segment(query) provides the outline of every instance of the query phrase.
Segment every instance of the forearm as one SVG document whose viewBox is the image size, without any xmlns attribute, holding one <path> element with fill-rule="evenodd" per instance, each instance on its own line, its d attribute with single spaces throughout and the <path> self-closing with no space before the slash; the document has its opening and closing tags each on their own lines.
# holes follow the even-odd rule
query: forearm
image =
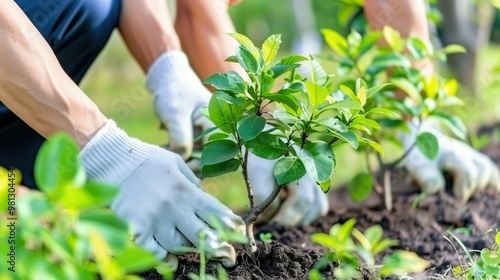
<svg viewBox="0 0 500 280">
<path fill-rule="evenodd" d="M 80 147 L 84 146 L 97 131 L 107 120 L 94 104 L 63 71 L 51 49 L 29 20 L 13 1 L 0 1 L 0 54 L 0 100 L 12 111 L 35 130 L 46 138 L 59 131 L 64 131 L 74 138 Z"/>
<path fill-rule="evenodd" d="M 144 71 L 146 72 L 154 61 L 163 53 L 172 50 L 180 50 L 181 46 L 178 38 L 173 26 L 171 18 L 169 14 L 167 5 L 165 0 L 150 0 L 146 1 L 130 0 L 123 0 L 122 9 L 119 25 L 119 29 L 122 36 L 129 49 Z"/>
<path fill-rule="evenodd" d="M 227 11 L 229 1 L 215 0 L 177 0 L 177 15 L 175 27 L 179 35 L 182 46 L 189 58 L 194 69 L 202 80 L 217 72 L 225 73 L 231 70 L 235 71 L 244 77 L 246 76 L 242 68 L 235 63 L 225 62 L 226 58 L 234 54 L 237 42 L 227 35 L 227 33 L 234 33 L 235 29 Z"/>
<path fill-rule="evenodd" d="M 386 25 L 388 25 L 399 31 L 403 37 L 408 37 L 410 34 L 416 36 L 425 40 L 429 40 L 429 31 L 426 13 L 425 1 L 421 0 L 370 0 L 365 2 L 365 13 L 371 27 L 376 30 L 381 30 Z"/>
</svg>

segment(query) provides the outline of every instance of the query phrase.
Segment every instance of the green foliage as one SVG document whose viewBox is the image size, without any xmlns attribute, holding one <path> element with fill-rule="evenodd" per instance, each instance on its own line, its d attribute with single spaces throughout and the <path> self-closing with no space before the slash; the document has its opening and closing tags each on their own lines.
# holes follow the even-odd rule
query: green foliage
<svg viewBox="0 0 500 280">
<path fill-rule="evenodd" d="M 355 103 L 348 106 L 361 105 L 366 113 L 357 115 L 348 125 L 349 129 L 357 128 L 361 132 L 351 144 L 370 155 L 375 152 L 384 155 L 380 142 L 387 139 L 396 139 L 396 134 L 407 133 L 406 120 L 411 119 L 421 122 L 431 120 L 451 135 L 463 140 L 466 138 L 466 129 L 462 121 L 456 116 L 446 111 L 453 106 L 462 105 L 462 101 L 457 96 L 458 84 L 454 79 L 446 80 L 428 69 L 418 69 L 418 67 L 429 67 L 429 63 L 435 59 L 446 60 L 446 54 L 463 52 L 464 48 L 454 44 L 437 51 L 431 44 L 416 37 L 403 38 L 397 31 L 386 25 L 382 31 L 367 31 L 363 36 L 354 29 L 345 37 L 332 30 L 323 30 L 324 37 L 334 54 L 331 58 L 339 65 L 338 74 L 345 77 L 337 91 L 345 95 L 347 100 Z M 414 146 L 431 160 L 435 159 L 439 150 L 437 138 L 432 132 L 418 131 Z M 349 189 L 353 199 L 357 200 L 368 195 L 366 191 L 372 189 L 358 180 L 363 177 L 356 177 Z M 382 174 L 388 168 L 393 168 L 395 164 L 385 163 L 382 157 L 377 157 Z M 387 41 L 385 46 L 376 43 L 381 39 Z"/>
<path fill-rule="evenodd" d="M 159 263 L 153 255 L 134 244 L 130 238 L 128 225 L 106 207 L 118 192 L 118 188 L 86 180 L 85 172 L 78 158 L 78 149 L 74 141 L 64 134 L 57 134 L 49 138 L 42 146 L 35 162 L 35 178 L 41 192 L 31 191 L 17 198 L 16 213 L 16 240 L 12 245 L 16 247 L 16 271 L 11 273 L 7 269 L 8 262 L 2 261 L 0 265 L 2 279 L 141 279 L 133 274 L 160 266 L 165 277 L 171 277 L 171 271 L 165 263 Z M 1 240 L 7 240 L 9 232 L 6 226 L 7 219 L 3 219 L 0 234 Z M 6 256 L 12 248 L 1 246 L 2 256 Z M 7 215 L 3 211 L 2 216 Z"/>
<path fill-rule="evenodd" d="M 267 243 L 271 242 L 272 240 L 272 234 L 269 232 L 265 233 L 261 233 L 259 234 L 259 238 L 262 242 Z"/>
<path fill-rule="evenodd" d="M 307 173 L 320 185 L 328 182 L 335 166 L 335 158 L 332 147 L 347 142 L 356 149 L 362 141 L 377 145 L 374 141 L 366 140 L 358 136 L 358 131 L 381 127 L 377 123 L 367 117 L 363 111 L 369 96 L 381 88 L 370 87 L 360 78 L 352 88 L 343 86 L 347 94 L 340 92 L 332 97 L 333 90 L 332 75 L 328 75 L 320 64 L 312 57 L 307 58 L 297 55 L 285 57 L 277 62 L 273 61 L 277 54 L 281 43 L 281 35 L 273 35 L 264 41 L 262 48 L 256 47 L 251 40 L 241 34 L 229 34 L 241 44 L 236 49 L 236 53 L 227 61 L 238 62 L 245 70 L 248 76 L 246 81 L 234 71 L 226 74 L 216 73 L 205 81 L 217 89 L 210 101 L 207 115 L 217 128 L 215 132 L 224 135 L 215 139 L 211 139 L 205 146 L 202 158 L 203 176 L 213 176 L 222 174 L 224 166 L 227 173 L 236 169 L 236 161 L 244 167 L 245 150 L 265 159 L 279 159 L 274 169 L 274 176 L 280 186 L 298 180 Z M 310 79 L 301 78 L 295 71 L 307 59 L 310 63 L 311 75 Z"/>
<path fill-rule="evenodd" d="M 359 269 L 364 268 L 368 270 L 370 274 L 370 279 L 381 279 L 386 276 L 393 275 L 403 275 L 407 273 L 411 273 L 422 272 L 430 263 L 418 257 L 415 253 L 398 250 L 385 257 L 381 266 L 376 265 L 375 258 L 378 254 L 385 250 L 398 244 L 397 240 L 387 239 L 383 239 L 383 229 L 378 225 L 370 227 L 363 233 L 354 227 L 356 222 L 355 219 L 351 219 L 343 224 L 335 224 L 330 230 L 328 234 L 324 233 L 318 233 L 311 236 L 312 241 L 327 248 L 328 252 L 323 257 L 323 261 L 319 263 L 311 272 L 310 279 L 323 279 L 319 271 L 327 262 L 335 262 L 336 267 L 333 274 L 339 279 L 363 279 Z"/>
<path fill-rule="evenodd" d="M 479 253 L 479 257 L 473 257 L 472 255 L 473 251 L 469 250 L 460 240 L 456 235 L 449 231 L 448 233 L 451 235 L 468 257 L 469 263 L 467 264 L 455 267 L 452 270 L 455 278 L 468 280 L 477 279 L 498 279 L 498 275 L 500 275 L 500 232 L 497 231 L 495 237 L 495 243 L 491 249 L 483 248 Z"/>
</svg>

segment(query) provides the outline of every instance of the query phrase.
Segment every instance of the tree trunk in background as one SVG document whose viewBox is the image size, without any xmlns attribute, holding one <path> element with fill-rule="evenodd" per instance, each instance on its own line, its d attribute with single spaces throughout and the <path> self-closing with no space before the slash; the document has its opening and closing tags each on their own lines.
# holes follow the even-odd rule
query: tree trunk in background
<svg viewBox="0 0 500 280">
<path fill-rule="evenodd" d="M 440 25 L 443 45 L 456 44 L 464 46 L 467 50 L 467 54 L 458 54 L 450 55 L 448 59 L 449 66 L 456 76 L 460 83 L 473 92 L 477 87 L 476 74 L 479 50 L 488 44 L 495 10 L 493 6 L 487 1 L 480 0 L 475 3 L 470 0 L 441 0 L 437 2 L 443 17 L 443 21 Z"/>
</svg>

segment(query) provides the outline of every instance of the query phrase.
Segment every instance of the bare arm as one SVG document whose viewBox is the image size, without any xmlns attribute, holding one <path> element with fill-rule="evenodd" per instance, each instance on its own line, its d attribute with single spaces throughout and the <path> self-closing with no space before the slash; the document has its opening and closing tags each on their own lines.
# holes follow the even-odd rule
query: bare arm
<svg viewBox="0 0 500 280">
<path fill-rule="evenodd" d="M 379 30 L 388 25 L 399 31 L 403 37 L 407 37 L 412 34 L 425 40 L 429 40 L 429 31 L 425 4 L 423 0 L 371 0 L 369 1 L 365 1 L 365 13 L 372 28 Z"/>
<path fill-rule="evenodd" d="M 144 71 L 146 72 L 154 61 L 162 54 L 167 51 L 181 49 L 179 39 L 174 29 L 171 18 L 168 11 L 168 7 L 165 0 L 150 0 L 146 1 L 128 0 L 123 0 L 122 11 L 119 24 L 119 30 L 128 47 Z"/>
<path fill-rule="evenodd" d="M 58 62 L 50 47 L 18 6 L 11 0 L 0 1 L 0 54 L 0 100 L 12 111 L 41 135 L 47 137 L 59 131 L 64 131 L 74 138 L 80 147 L 84 146 L 97 131 L 107 120 L 97 107 L 78 87 L 66 74 Z"/>
<path fill-rule="evenodd" d="M 240 66 L 234 63 L 225 62 L 225 59 L 234 53 L 237 42 L 225 33 L 234 33 L 235 29 L 228 13 L 228 5 L 236 1 L 219 0 L 215 1 L 199 0 L 177 0 L 177 15 L 175 26 L 180 38 L 182 46 L 189 57 L 192 65 L 194 69 L 202 80 L 214 73 L 219 72 L 225 73 L 231 70 L 236 71 L 245 78 L 246 74 Z"/>
</svg>

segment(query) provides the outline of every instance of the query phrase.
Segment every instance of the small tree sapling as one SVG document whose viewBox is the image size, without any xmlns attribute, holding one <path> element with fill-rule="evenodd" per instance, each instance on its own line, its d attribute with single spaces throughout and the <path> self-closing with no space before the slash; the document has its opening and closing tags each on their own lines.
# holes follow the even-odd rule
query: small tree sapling
<svg viewBox="0 0 500 280">
<path fill-rule="evenodd" d="M 203 132 L 198 138 L 208 137 L 201 158 L 203 177 L 213 177 L 241 169 L 248 195 L 250 210 L 244 219 L 247 226 L 247 236 L 250 240 L 246 250 L 251 256 L 257 249 L 253 232 L 253 225 L 259 216 L 287 184 L 298 180 L 307 174 L 326 192 L 330 187 L 330 177 L 336 165 L 333 147 L 343 143 L 348 143 L 354 148 L 358 148 L 360 142 L 366 143 L 382 152 L 380 145 L 370 139 L 358 136 L 358 131 L 372 127 L 379 128 L 379 124 L 368 118 L 363 106 L 381 87 L 368 88 L 367 84 L 361 79 L 357 80 L 355 86 L 346 94 L 332 94 L 332 75 L 328 75 L 318 61 L 311 57 L 296 55 L 285 57 L 273 64 L 281 43 L 281 35 L 273 35 L 266 39 L 261 48 L 257 48 L 246 36 L 239 34 L 230 35 L 240 43 L 234 56 L 229 57 L 227 61 L 239 63 L 249 76 L 247 81 L 234 71 L 226 73 L 217 73 L 207 78 L 206 83 L 211 85 L 217 90 L 213 95 L 207 108 L 201 111 L 214 123 L 214 127 Z M 268 160 L 277 160 L 273 172 L 276 183 L 271 195 L 260 204 L 255 206 L 248 171 L 249 153 Z M 295 72 L 307 59 L 310 64 L 311 73 L 309 79 L 303 78 Z"/>
</svg>

